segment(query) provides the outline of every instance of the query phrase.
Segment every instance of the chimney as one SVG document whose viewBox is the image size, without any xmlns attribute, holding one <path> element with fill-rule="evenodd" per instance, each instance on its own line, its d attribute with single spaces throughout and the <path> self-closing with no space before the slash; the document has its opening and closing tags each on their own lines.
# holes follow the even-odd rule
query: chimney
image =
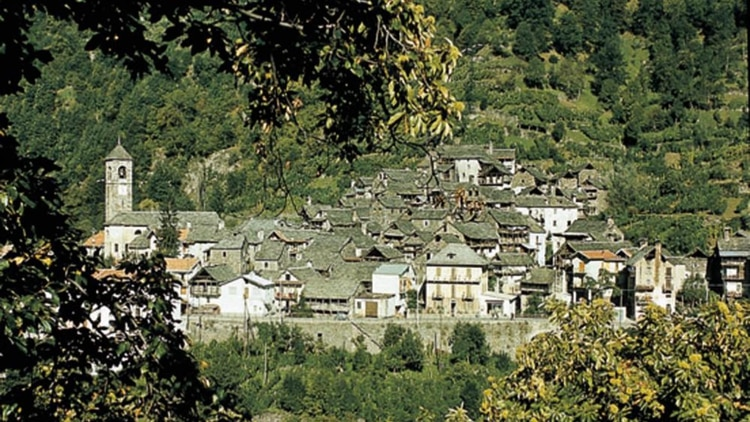
<svg viewBox="0 0 750 422">
<path fill-rule="evenodd" d="M 648 239 L 646 238 L 640 238 L 639 241 L 639 249 L 641 249 L 647 246 L 648 244 Z"/>
<path fill-rule="evenodd" d="M 723 229 L 723 239 L 724 241 L 728 241 L 730 239 L 731 229 L 729 226 L 725 226 Z"/>
<path fill-rule="evenodd" d="M 488 151 L 490 156 L 491 158 L 493 154 L 493 143 L 490 139 Z"/>
</svg>

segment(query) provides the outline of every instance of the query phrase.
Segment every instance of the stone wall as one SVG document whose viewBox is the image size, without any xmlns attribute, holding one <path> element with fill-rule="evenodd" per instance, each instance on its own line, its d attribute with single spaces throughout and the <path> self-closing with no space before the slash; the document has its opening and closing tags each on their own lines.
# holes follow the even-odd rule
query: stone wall
<svg viewBox="0 0 750 422">
<path fill-rule="evenodd" d="M 351 319 L 342 321 L 331 318 L 283 318 L 284 323 L 294 324 L 314 339 L 319 340 L 330 346 L 342 347 L 350 351 L 354 350 L 354 340 L 360 335 L 364 336 L 369 351 L 375 353 L 379 351 L 379 343 L 382 339 L 386 326 L 390 323 L 402 325 L 420 333 L 426 347 L 432 349 L 436 347 L 443 351 L 450 351 L 449 339 L 455 325 L 459 321 L 482 324 L 489 344 L 492 350 L 505 352 L 514 358 L 516 348 L 529 340 L 538 333 L 550 330 L 554 327 L 546 319 L 536 318 L 497 319 L 465 317 L 463 318 L 430 316 L 429 318 L 421 317 L 418 322 L 416 318 L 378 319 Z M 187 324 L 190 337 L 195 341 L 202 342 L 225 339 L 233 335 L 240 336 L 255 334 L 251 328 L 246 330 L 243 318 L 201 315 L 193 315 L 183 321 Z M 251 318 L 249 327 L 262 322 L 271 322 L 278 323 L 282 321 L 278 316 L 271 318 Z"/>
</svg>

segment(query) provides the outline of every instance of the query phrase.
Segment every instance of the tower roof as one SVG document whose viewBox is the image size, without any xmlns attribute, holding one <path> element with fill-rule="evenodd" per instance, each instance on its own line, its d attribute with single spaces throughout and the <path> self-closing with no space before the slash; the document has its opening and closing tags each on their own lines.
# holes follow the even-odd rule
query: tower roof
<svg viewBox="0 0 750 422">
<path fill-rule="evenodd" d="M 105 157 L 105 161 L 114 160 L 132 160 L 131 156 L 118 141 L 118 143 L 109 154 Z"/>
</svg>

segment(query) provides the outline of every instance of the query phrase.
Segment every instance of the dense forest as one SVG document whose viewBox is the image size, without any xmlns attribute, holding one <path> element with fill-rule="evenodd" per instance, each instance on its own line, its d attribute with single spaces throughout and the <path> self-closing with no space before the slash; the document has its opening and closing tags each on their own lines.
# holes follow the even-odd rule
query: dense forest
<svg viewBox="0 0 750 422">
<path fill-rule="evenodd" d="M 440 37 L 452 40 L 464 53 L 453 76 L 453 93 L 467 106 L 455 132 L 455 142 L 517 147 L 520 160 L 554 172 L 589 161 L 608 173 L 610 209 L 607 216 L 613 216 L 629 238 L 659 237 L 676 253 L 709 246 L 724 224 L 750 228 L 750 143 L 748 136 L 747 2 L 740 0 L 625 1 L 621 0 L 520 0 L 482 1 L 428 1 L 425 8 L 436 17 Z M 78 226 L 89 233 L 103 223 L 103 158 L 119 138 L 135 158 L 136 208 L 155 209 L 168 202 L 182 209 L 215 210 L 227 218 L 295 211 L 307 197 L 322 203 L 335 203 L 353 175 L 370 175 L 382 167 L 412 166 L 424 156 L 424 150 L 406 145 L 384 146 L 382 153 L 364 155 L 351 162 L 330 151 L 309 148 L 290 127 L 266 140 L 260 130 L 250 127 L 244 104 L 247 93 L 230 76 L 217 71 L 218 62 L 208 55 L 193 55 L 189 48 L 170 50 L 170 74 L 151 74 L 135 80 L 112 59 L 85 50 L 85 37 L 73 26 L 40 18 L 32 32 L 33 42 L 51 49 L 56 59 L 42 69 L 42 77 L 20 95 L 0 99 L 0 110 L 8 113 L 23 151 L 56 159 L 68 209 L 76 217 Z M 315 89 L 299 93 L 302 102 L 315 102 Z M 313 118 L 314 111 L 307 110 L 298 119 Z"/>
</svg>

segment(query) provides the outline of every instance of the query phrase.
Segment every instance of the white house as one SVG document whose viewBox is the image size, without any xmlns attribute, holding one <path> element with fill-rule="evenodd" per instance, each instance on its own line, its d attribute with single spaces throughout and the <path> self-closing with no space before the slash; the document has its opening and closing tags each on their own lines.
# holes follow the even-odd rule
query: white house
<svg viewBox="0 0 750 422">
<path fill-rule="evenodd" d="M 240 315 L 263 316 L 269 313 L 272 308 L 274 297 L 274 282 L 259 276 L 253 272 L 251 272 L 219 284 L 219 296 L 215 298 L 210 303 L 218 305 L 222 315 Z"/>
<path fill-rule="evenodd" d="M 396 263 L 384 263 L 375 270 L 372 275 L 372 293 L 394 294 L 398 301 L 404 299 L 403 295 L 408 291 L 416 288 L 416 275 L 413 268 L 410 264 Z"/>
<path fill-rule="evenodd" d="M 562 197 L 552 196 L 529 195 L 527 196 L 517 196 L 515 208 L 521 214 L 529 216 L 539 223 L 545 231 L 547 238 L 552 238 L 552 253 L 557 252 L 564 240 L 558 236 L 554 236 L 564 233 L 578 218 L 578 208 L 576 204 L 569 200 Z"/>
</svg>

